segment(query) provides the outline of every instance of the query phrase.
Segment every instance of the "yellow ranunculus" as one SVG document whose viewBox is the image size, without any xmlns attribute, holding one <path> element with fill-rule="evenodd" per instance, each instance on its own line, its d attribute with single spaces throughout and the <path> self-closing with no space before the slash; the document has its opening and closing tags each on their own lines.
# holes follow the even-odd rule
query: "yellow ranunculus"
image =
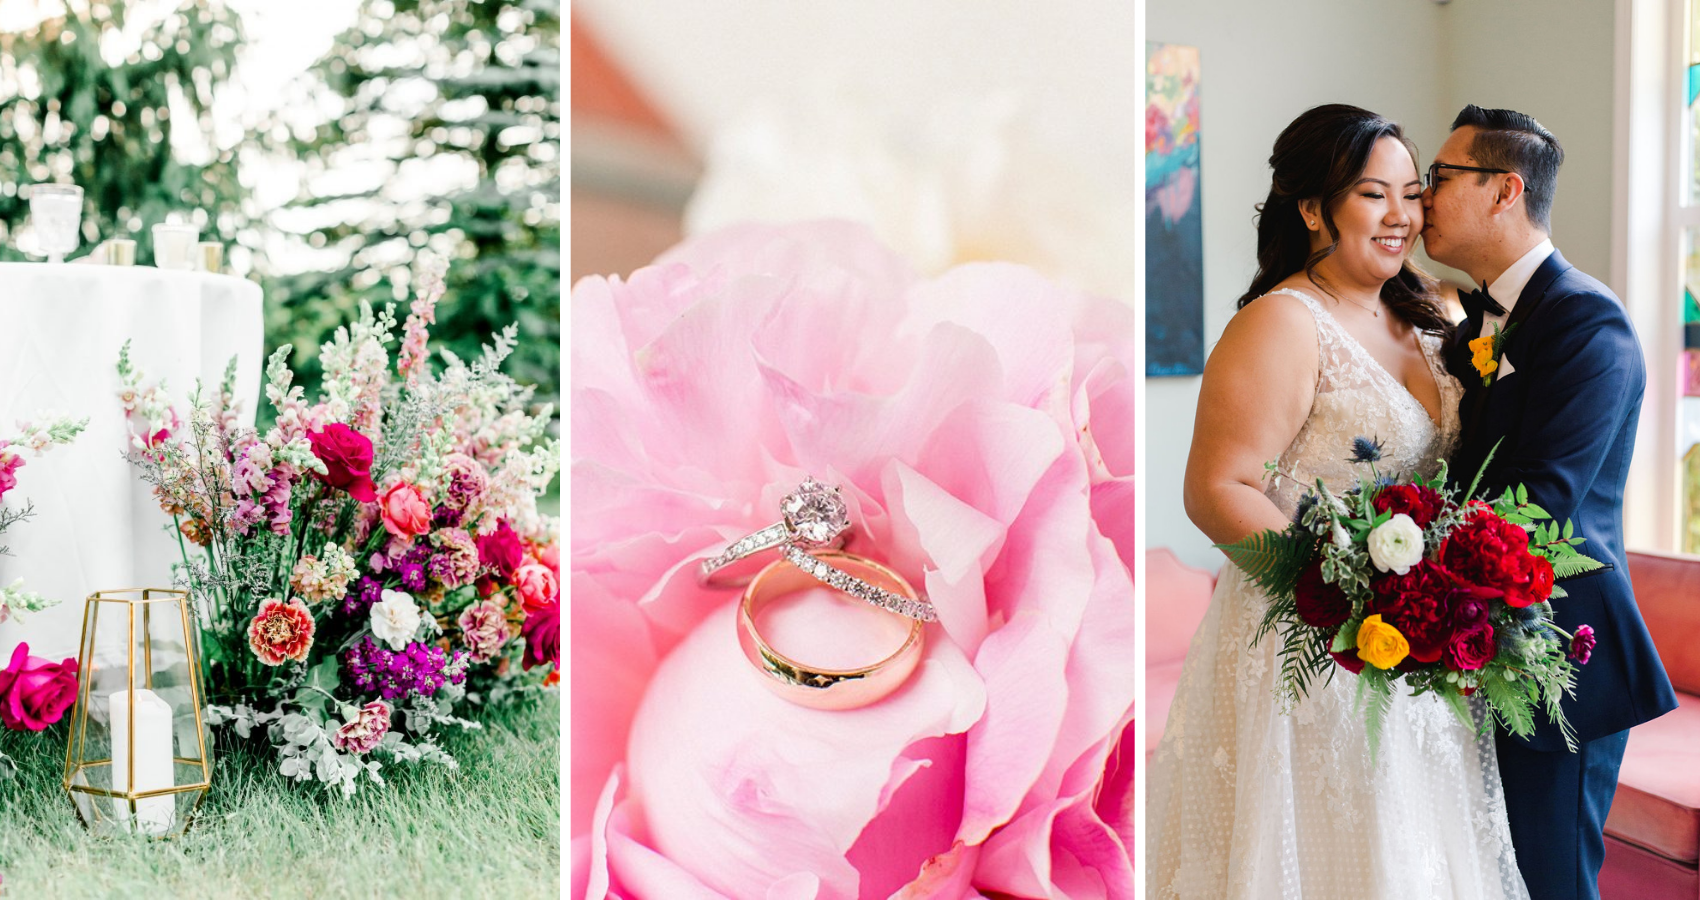
<svg viewBox="0 0 1700 900">
<path fill-rule="evenodd" d="M 1484 378 L 1497 370 L 1499 364 L 1494 354 L 1494 343 L 1495 339 L 1493 335 L 1485 335 L 1476 339 L 1469 341 L 1468 345 L 1473 353 L 1472 363 L 1476 369 Z"/>
<path fill-rule="evenodd" d="M 1359 657 L 1365 662 L 1384 670 L 1394 668 L 1409 655 L 1409 642 L 1394 626 L 1383 621 L 1381 615 L 1369 615 L 1359 628 L 1357 636 L 1357 648 Z"/>
</svg>

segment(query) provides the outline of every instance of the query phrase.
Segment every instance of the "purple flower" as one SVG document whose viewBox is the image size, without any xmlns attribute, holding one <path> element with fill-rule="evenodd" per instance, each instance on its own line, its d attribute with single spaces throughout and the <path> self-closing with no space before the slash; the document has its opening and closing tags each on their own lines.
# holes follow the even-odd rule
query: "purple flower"
<svg viewBox="0 0 1700 900">
<path fill-rule="evenodd" d="M 343 603 L 344 614 L 353 617 L 364 617 L 369 613 L 370 607 L 380 599 L 383 588 L 383 582 L 370 576 L 363 576 L 351 584 Z"/>
<path fill-rule="evenodd" d="M 391 651 L 377 644 L 370 635 L 344 654 L 345 671 L 357 689 L 368 694 L 374 693 L 386 700 L 397 700 L 409 694 L 416 694 L 429 697 L 448 683 L 458 684 L 464 681 L 467 659 L 465 651 L 448 652 L 439 647 L 412 642 L 402 651 Z"/>
<path fill-rule="evenodd" d="M 1593 628 L 1585 624 L 1578 627 L 1571 642 L 1568 655 L 1580 664 L 1586 665 L 1597 642 Z"/>
</svg>

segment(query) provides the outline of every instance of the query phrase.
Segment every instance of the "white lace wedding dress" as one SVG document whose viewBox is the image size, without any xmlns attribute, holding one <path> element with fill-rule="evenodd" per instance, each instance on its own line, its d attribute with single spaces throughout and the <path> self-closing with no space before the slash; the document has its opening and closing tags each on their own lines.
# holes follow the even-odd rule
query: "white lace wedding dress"
<svg viewBox="0 0 1700 900">
<path fill-rule="evenodd" d="M 1232 564 L 1224 564 L 1205 618 L 1191 643 L 1175 698 L 1149 777 L 1147 812 L 1148 900 L 1330 900 L 1496 900 L 1528 897 L 1515 863 L 1491 731 L 1472 735 L 1437 696 L 1397 695 L 1381 737 L 1378 763 L 1371 765 L 1362 713 L 1355 709 L 1356 679 L 1343 669 L 1325 686 L 1317 682 L 1289 714 L 1280 710 L 1276 639 L 1248 646 L 1268 601 Z M 1316 321 L 1321 363 L 1311 415 L 1279 463 L 1294 476 L 1266 493 L 1289 516 L 1306 486 L 1319 477 L 1334 491 L 1354 485 L 1361 468 L 1348 460 L 1352 438 L 1363 435 L 1382 442 L 1382 473 L 1431 475 L 1458 443 L 1460 384 L 1443 369 L 1440 338 L 1424 334 L 1421 345 L 1440 389 L 1442 417 L 1438 427 L 1421 404 L 1309 295 L 1283 289 L 1308 305 Z"/>
</svg>

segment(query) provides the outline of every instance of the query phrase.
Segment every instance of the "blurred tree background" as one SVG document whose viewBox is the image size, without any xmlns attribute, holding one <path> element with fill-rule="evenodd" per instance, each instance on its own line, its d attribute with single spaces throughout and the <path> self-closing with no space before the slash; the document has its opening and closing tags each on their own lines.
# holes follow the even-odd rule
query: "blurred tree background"
<svg viewBox="0 0 1700 900">
<path fill-rule="evenodd" d="M 355 24 L 313 71 L 332 112 L 307 134 L 295 128 L 290 145 L 306 167 L 307 194 L 277 217 L 283 232 L 317 253 L 323 264 L 278 276 L 268 294 L 268 337 L 273 344 L 294 343 L 297 372 L 316 378 L 317 348 L 360 298 L 376 303 L 405 298 L 410 268 L 422 254 L 449 261 L 448 288 L 433 335 L 448 348 L 468 359 L 504 324 L 518 322 L 523 339 L 506 369 L 519 380 L 539 386 L 539 399 L 558 402 L 560 323 L 560 0 L 367 0 Z"/>
<path fill-rule="evenodd" d="M 143 21 L 127 21 L 125 3 L 93 1 L 67 4 L 63 12 L 14 34 L 0 29 L 0 260 L 27 259 L 12 230 L 27 221 L 28 201 L 23 186 L 36 182 L 70 181 L 85 189 L 84 245 L 118 235 L 141 236 L 172 213 L 188 213 L 207 238 L 254 248 L 259 239 L 251 227 L 257 210 L 238 178 L 237 149 L 217 149 L 211 112 L 214 95 L 229 79 L 243 38 L 242 20 L 221 0 L 203 0 Z M 138 238 L 138 261 L 152 263 L 150 240 Z M 9 13 L 34 4 L 9 2 Z"/>
<path fill-rule="evenodd" d="M 518 322 L 522 339 L 505 370 L 538 389 L 538 402 L 558 403 L 560 316 L 560 1 L 552 0 L 349 0 L 354 24 L 280 96 L 254 97 L 231 83 L 245 46 L 244 17 L 255 8 L 274 18 L 291 14 L 270 0 L 9 0 L 0 6 L 0 259 L 25 259 L 13 231 L 27 221 L 27 184 L 67 180 L 85 188 L 85 246 L 120 234 L 137 238 L 139 261 L 152 262 L 147 229 L 173 211 L 183 213 L 228 247 L 231 271 L 260 280 L 265 291 L 267 351 L 289 342 L 299 381 L 313 391 L 319 380 L 318 347 L 363 301 L 406 303 L 414 265 L 427 259 L 448 261 L 448 286 L 433 334 L 442 345 L 467 358 L 506 324 Z M 288 197 L 264 205 L 256 198 L 281 184 Z"/>
</svg>

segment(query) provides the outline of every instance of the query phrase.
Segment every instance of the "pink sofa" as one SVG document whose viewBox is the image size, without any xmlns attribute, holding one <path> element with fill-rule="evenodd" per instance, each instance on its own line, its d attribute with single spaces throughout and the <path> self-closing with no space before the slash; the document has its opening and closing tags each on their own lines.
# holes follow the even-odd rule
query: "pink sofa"
<svg viewBox="0 0 1700 900">
<path fill-rule="evenodd" d="M 1147 760 L 1155 752 L 1172 702 L 1190 640 L 1204 617 L 1215 583 L 1215 576 L 1207 571 L 1186 566 L 1168 549 L 1158 548 L 1147 551 L 1145 559 L 1146 597 L 1146 678 Z"/>
<path fill-rule="evenodd" d="M 1613 804 L 1606 824 L 1607 852 L 1599 883 L 1603 899 L 1612 900 L 1700 899 L 1700 752 L 1700 557 L 1630 552 L 1627 564 L 1638 604 L 1680 700 L 1680 709 L 1632 729 Z"/>
</svg>

